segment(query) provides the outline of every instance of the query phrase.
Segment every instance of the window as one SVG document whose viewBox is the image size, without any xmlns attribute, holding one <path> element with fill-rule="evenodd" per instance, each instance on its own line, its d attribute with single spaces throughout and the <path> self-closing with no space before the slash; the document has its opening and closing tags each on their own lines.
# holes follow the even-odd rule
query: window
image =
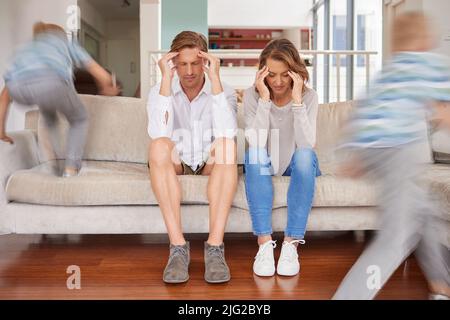
<svg viewBox="0 0 450 320">
<path fill-rule="evenodd" d="M 332 26 L 333 33 L 333 43 L 332 50 L 347 50 L 346 23 L 346 15 L 333 15 L 333 28 Z M 341 66 L 346 66 L 346 56 L 340 58 L 340 62 Z M 336 56 L 333 56 L 333 66 L 336 66 Z"/>
<path fill-rule="evenodd" d="M 341 68 L 337 69 L 337 57 L 333 54 L 328 60 L 328 56 L 319 54 L 315 57 L 314 74 L 314 84 L 319 96 L 319 102 L 330 102 L 355 99 L 365 93 L 370 85 L 370 79 L 381 69 L 382 55 L 382 42 L 383 0 L 322 0 L 313 2 L 314 39 L 314 50 L 326 50 L 341 51 L 345 50 L 371 52 L 353 56 L 341 54 L 339 64 Z"/>
<path fill-rule="evenodd" d="M 362 51 L 366 50 L 366 25 L 365 23 L 366 19 L 365 15 L 358 15 L 357 18 L 357 50 Z M 357 59 L 357 66 L 360 67 L 364 67 L 365 65 L 365 60 L 363 56 L 358 56 Z"/>
</svg>

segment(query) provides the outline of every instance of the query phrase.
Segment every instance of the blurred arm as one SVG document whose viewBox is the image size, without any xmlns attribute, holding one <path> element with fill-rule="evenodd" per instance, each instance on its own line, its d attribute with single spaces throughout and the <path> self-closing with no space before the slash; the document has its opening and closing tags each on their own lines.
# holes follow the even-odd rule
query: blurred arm
<svg viewBox="0 0 450 320">
<path fill-rule="evenodd" d="M 0 95 L 0 140 L 2 140 L 6 142 L 13 143 L 12 139 L 6 135 L 6 122 L 8 113 L 9 105 L 10 107 L 11 98 L 7 89 L 6 86 L 5 86 Z"/>
<path fill-rule="evenodd" d="M 113 84 L 113 80 L 111 75 L 94 60 L 77 42 L 70 42 L 68 47 L 71 58 L 74 63 L 76 67 L 86 69 L 95 79 L 99 88 L 100 88 L 100 93 L 104 95 L 115 96 L 119 94 L 120 90 Z"/>
<path fill-rule="evenodd" d="M 109 95 L 114 96 L 118 94 L 120 90 L 113 84 L 112 76 L 96 62 L 93 59 L 86 67 L 87 71 L 95 78 L 100 88 L 100 92 L 105 95 Z"/>
</svg>

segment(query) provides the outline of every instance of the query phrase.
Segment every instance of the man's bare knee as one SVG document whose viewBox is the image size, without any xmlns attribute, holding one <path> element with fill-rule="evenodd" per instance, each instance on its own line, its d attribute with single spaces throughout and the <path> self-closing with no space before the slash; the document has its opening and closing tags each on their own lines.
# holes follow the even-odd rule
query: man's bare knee
<svg viewBox="0 0 450 320">
<path fill-rule="evenodd" d="M 214 142 L 214 146 L 212 152 L 212 156 L 214 159 L 215 164 L 225 164 L 232 165 L 236 164 L 237 160 L 237 147 L 234 139 L 224 138 L 217 138 Z"/>
<path fill-rule="evenodd" d="M 158 166 L 165 165 L 171 162 L 171 156 L 173 148 L 173 142 L 168 138 L 159 138 L 151 141 L 149 149 L 149 160 L 150 166 L 155 165 L 153 166 Z"/>
</svg>

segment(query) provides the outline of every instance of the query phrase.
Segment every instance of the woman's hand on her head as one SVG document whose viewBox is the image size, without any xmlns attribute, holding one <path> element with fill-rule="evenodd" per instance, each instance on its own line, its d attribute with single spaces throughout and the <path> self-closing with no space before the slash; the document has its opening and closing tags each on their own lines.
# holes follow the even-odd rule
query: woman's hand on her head
<svg viewBox="0 0 450 320">
<path fill-rule="evenodd" d="M 292 96 L 293 102 L 296 104 L 302 104 L 302 97 L 304 82 L 303 78 L 298 74 L 291 71 L 288 71 L 289 76 L 291 77 L 293 81 Z"/>
<path fill-rule="evenodd" d="M 269 73 L 268 67 L 266 66 L 265 66 L 257 72 L 255 80 L 255 86 L 257 89 L 261 98 L 266 101 L 270 101 L 270 92 L 264 81 L 267 76 Z"/>
</svg>

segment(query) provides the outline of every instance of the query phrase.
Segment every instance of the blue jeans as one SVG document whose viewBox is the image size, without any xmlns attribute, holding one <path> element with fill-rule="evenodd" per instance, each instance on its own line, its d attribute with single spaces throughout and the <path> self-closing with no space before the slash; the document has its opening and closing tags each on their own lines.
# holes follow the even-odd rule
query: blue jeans
<svg viewBox="0 0 450 320">
<path fill-rule="evenodd" d="M 290 164 L 283 176 L 291 176 L 287 197 L 288 212 L 287 223 L 284 236 L 296 239 L 303 239 L 305 234 L 308 217 L 311 210 L 315 187 L 315 178 L 321 175 L 316 154 L 313 149 L 307 148 L 297 149 L 292 158 Z M 245 159 L 245 182 L 246 194 L 252 220 L 253 231 L 256 236 L 272 235 L 272 224 L 273 190 L 271 161 L 265 148 L 251 148 L 246 152 Z"/>
</svg>

